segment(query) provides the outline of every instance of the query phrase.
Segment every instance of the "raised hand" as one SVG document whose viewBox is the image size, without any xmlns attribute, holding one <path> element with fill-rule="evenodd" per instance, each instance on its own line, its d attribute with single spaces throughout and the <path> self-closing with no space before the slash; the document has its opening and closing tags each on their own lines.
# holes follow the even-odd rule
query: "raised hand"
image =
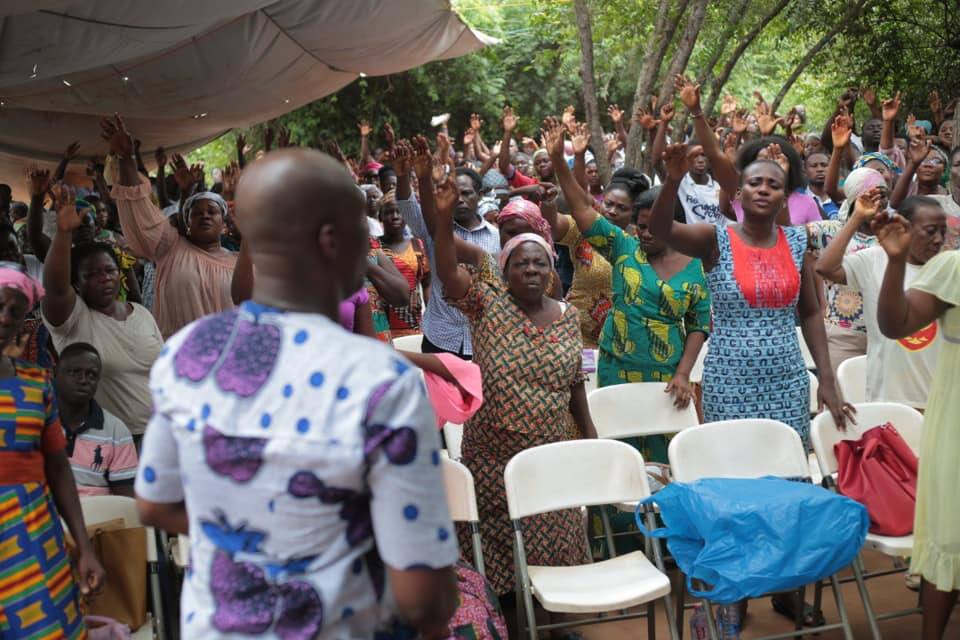
<svg viewBox="0 0 960 640">
<path fill-rule="evenodd" d="M 483 121 L 478 113 L 472 113 L 470 117 L 470 128 L 474 131 L 478 131 L 482 128 Z"/>
<path fill-rule="evenodd" d="M 346 163 L 347 160 L 345 155 L 339 145 L 335 140 L 331 140 L 326 143 L 326 150 L 328 154 L 336 159 L 342 163 Z"/>
<path fill-rule="evenodd" d="M 748 112 L 745 110 L 741 110 L 734 113 L 731 124 L 733 130 L 738 136 L 743 134 L 746 130 L 748 126 L 747 116 Z"/>
<path fill-rule="evenodd" d="M 805 139 L 801 136 L 795 135 L 791 135 L 789 139 L 791 144 L 801 157 L 804 155 L 805 149 Z"/>
<path fill-rule="evenodd" d="M 620 138 L 615 134 L 606 134 L 604 138 L 604 144 L 606 149 L 609 156 L 616 152 L 620 148 L 621 142 Z"/>
<path fill-rule="evenodd" d="M 611 120 L 615 125 L 621 123 L 623 116 L 623 112 L 616 103 L 608 106 L 607 112 Z"/>
<path fill-rule="evenodd" d="M 157 164 L 158 169 L 166 166 L 167 162 L 167 156 L 164 148 L 161 146 L 155 150 L 154 158 Z"/>
<path fill-rule="evenodd" d="M 413 164 L 414 150 L 409 141 L 404 139 L 397 142 L 391 157 L 391 163 L 397 176 L 401 177 L 409 175 Z"/>
<path fill-rule="evenodd" d="M 776 128 L 778 124 L 783 124 L 784 119 L 774 114 L 764 113 L 758 113 L 756 116 L 758 125 L 761 135 L 766 136 L 772 134 Z"/>
<path fill-rule="evenodd" d="M 897 91 L 894 97 L 889 99 L 883 100 L 881 104 L 882 119 L 886 122 L 895 120 L 899 111 L 901 103 L 901 92 Z"/>
<path fill-rule="evenodd" d="M 758 116 L 762 114 L 766 115 L 770 115 L 771 111 L 770 107 L 759 90 L 754 90 L 753 95 L 756 100 L 755 108 L 755 112 Z"/>
<path fill-rule="evenodd" d="M 174 179 L 178 186 L 181 193 L 186 193 L 195 183 L 195 179 L 194 175 L 181 154 L 175 153 L 172 157 L 170 164 L 173 173 Z"/>
<path fill-rule="evenodd" d="M 773 143 L 758 152 L 757 158 L 774 161 L 782 168 L 785 174 L 789 174 L 790 166 L 788 158 L 783 153 L 779 144 Z"/>
<path fill-rule="evenodd" d="M 278 134 L 278 149 L 287 148 L 292 146 L 291 139 L 291 132 L 289 128 L 285 126 L 280 126 Z"/>
<path fill-rule="evenodd" d="M 238 156 L 241 156 L 245 154 L 247 150 L 246 139 L 242 133 L 237 133 L 235 140 L 235 145 Z"/>
<path fill-rule="evenodd" d="M 505 106 L 502 112 L 501 123 L 505 132 L 510 133 L 515 129 L 518 123 L 518 119 L 513 110 L 510 106 Z"/>
<path fill-rule="evenodd" d="M 942 104 L 940 96 L 938 91 L 935 89 L 929 93 L 928 100 L 931 110 L 935 116 L 942 114 Z"/>
<path fill-rule="evenodd" d="M 845 148 L 849 143 L 852 130 L 852 120 L 845 109 L 842 108 L 831 125 L 831 133 L 833 146 L 836 148 Z"/>
<path fill-rule="evenodd" d="M 701 152 L 702 148 L 698 146 L 688 150 L 687 145 L 682 143 L 676 144 L 668 145 L 664 151 L 662 157 L 665 167 L 667 175 L 672 179 L 676 181 L 681 181 L 689 170 L 690 162 L 691 157 Z"/>
<path fill-rule="evenodd" d="M 436 155 L 438 159 L 445 163 L 448 162 L 451 154 L 451 142 L 449 136 L 441 131 L 436 135 L 437 147 Z"/>
<path fill-rule="evenodd" d="M 460 196 L 455 180 L 451 179 L 448 174 L 444 174 L 440 179 L 434 181 L 434 187 L 433 192 L 437 214 L 441 216 L 450 217 L 453 213 Z"/>
<path fill-rule="evenodd" d="M 463 144 L 465 148 L 473 144 L 476 136 L 476 131 L 473 129 L 469 129 L 464 133 L 463 140 Z"/>
<path fill-rule="evenodd" d="M 674 86 L 682 103 L 692 113 L 696 113 L 701 111 L 700 104 L 700 84 L 694 84 L 692 80 L 684 75 L 678 74 L 675 79 Z"/>
<path fill-rule="evenodd" d="M 543 127 L 541 130 L 543 145 L 552 160 L 563 161 L 564 149 L 564 141 L 565 129 L 560 121 L 556 117 L 549 116 L 543 120 Z"/>
<path fill-rule="evenodd" d="M 876 103 L 877 97 L 876 93 L 874 89 L 869 87 L 862 87 L 860 94 L 864 102 L 869 106 L 874 106 Z"/>
<path fill-rule="evenodd" d="M 863 193 L 858 197 L 855 203 L 853 215 L 862 221 L 871 220 L 876 216 L 885 197 L 884 193 L 877 186 Z"/>
<path fill-rule="evenodd" d="M 58 182 L 52 188 L 56 213 L 58 230 L 70 233 L 82 226 L 84 217 L 81 213 L 77 211 L 76 202 L 76 191 L 66 183 Z"/>
<path fill-rule="evenodd" d="M 890 259 L 906 260 L 912 238 L 912 230 L 909 222 L 899 214 L 885 212 L 874 217 L 871 226 L 880 244 Z"/>
<path fill-rule="evenodd" d="M 413 155 L 411 159 L 413 168 L 418 177 L 423 176 L 430 175 L 433 168 L 433 157 L 427 139 L 422 135 L 417 134 L 412 141 L 412 145 Z"/>
<path fill-rule="evenodd" d="M 577 123 L 574 128 L 574 132 L 571 139 L 574 155 L 580 155 L 585 154 L 591 138 L 591 134 L 586 123 Z"/>
<path fill-rule="evenodd" d="M 50 181 L 50 171 L 34 167 L 27 170 L 28 185 L 30 196 L 44 196 L 49 189 Z"/>
<path fill-rule="evenodd" d="M 910 140 L 908 148 L 908 156 L 910 161 L 915 167 L 920 165 L 928 155 L 931 147 L 931 140 L 922 135 Z"/>
<path fill-rule="evenodd" d="M 231 200 L 235 194 L 238 181 L 240 176 L 241 170 L 238 163 L 234 161 L 229 166 L 224 168 L 222 182 L 223 186 L 221 195 L 227 200 Z"/>
<path fill-rule="evenodd" d="M 63 153 L 63 159 L 69 162 L 74 159 L 80 149 L 80 145 L 79 141 L 74 141 L 67 146 Z"/>
<path fill-rule="evenodd" d="M 659 125 L 660 121 L 655 118 L 651 113 L 642 107 L 638 107 L 633 118 L 640 126 L 646 130 L 650 130 L 654 129 Z"/>
<path fill-rule="evenodd" d="M 926 134 L 925 130 L 921 127 L 916 126 L 916 119 L 915 115 L 911 113 L 908 116 L 906 120 L 906 129 L 908 134 L 908 138 L 912 140 L 924 138 Z"/>
<path fill-rule="evenodd" d="M 275 136 L 275 132 L 272 125 L 268 123 L 264 130 L 264 150 L 268 151 L 272 149 Z"/>
<path fill-rule="evenodd" d="M 660 110 L 660 122 L 668 122 L 672 120 L 675 115 L 675 108 L 673 104 L 667 103 L 662 106 Z"/>
<path fill-rule="evenodd" d="M 561 116 L 561 121 L 571 135 L 573 134 L 577 123 L 575 113 L 575 109 L 572 105 L 568 105 L 564 110 Z"/>
<path fill-rule="evenodd" d="M 119 115 L 115 114 L 114 119 L 105 118 L 101 120 L 101 136 L 108 144 L 112 154 L 122 157 L 129 157 L 133 155 L 134 151 L 134 147 L 133 138 L 127 130 L 123 121 Z"/>
<path fill-rule="evenodd" d="M 389 122 L 385 122 L 382 127 L 382 131 L 385 142 L 386 148 L 388 150 L 393 150 L 395 146 L 395 142 L 396 138 L 394 130 L 392 126 Z"/>
<path fill-rule="evenodd" d="M 725 116 L 729 115 L 737 111 L 737 102 L 735 97 L 727 93 L 723 98 L 721 104 L 720 113 Z"/>
<path fill-rule="evenodd" d="M 368 121 L 363 119 L 357 124 L 361 137 L 369 137 L 372 131 L 372 129 Z"/>
<path fill-rule="evenodd" d="M 191 165 L 190 172 L 195 184 L 201 185 L 204 184 L 204 168 L 203 164 L 198 164 Z"/>
</svg>

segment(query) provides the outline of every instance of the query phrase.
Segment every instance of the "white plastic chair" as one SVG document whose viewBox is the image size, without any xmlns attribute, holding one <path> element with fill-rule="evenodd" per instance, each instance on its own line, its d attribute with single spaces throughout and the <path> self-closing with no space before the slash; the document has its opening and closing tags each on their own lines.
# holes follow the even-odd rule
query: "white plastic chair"
<svg viewBox="0 0 960 640">
<path fill-rule="evenodd" d="M 834 452 L 834 446 L 844 440 L 858 440 L 871 428 L 890 422 L 896 429 L 915 454 L 919 456 L 922 433 L 923 416 L 913 408 L 897 403 L 864 403 L 855 405 L 857 410 L 856 424 L 848 423 L 846 431 L 842 432 L 838 430 L 829 411 L 816 416 L 811 425 L 811 440 L 826 486 L 836 489 L 835 475 L 838 471 L 838 462 Z M 854 575 L 873 637 L 877 640 L 881 638 L 878 621 L 920 613 L 922 609 L 914 608 L 877 615 L 874 609 L 865 583 L 867 579 L 900 572 L 901 568 L 865 574 L 862 560 L 859 556 L 854 566 Z M 874 550 L 897 560 L 908 558 L 912 553 L 913 535 L 898 537 L 867 533 L 865 548 Z"/>
<path fill-rule="evenodd" d="M 802 332 L 801 327 L 797 326 L 796 330 L 800 348 L 805 368 L 809 370 L 817 368 L 816 366 L 811 353 L 807 345 Z"/>
<path fill-rule="evenodd" d="M 463 425 L 454 424 L 447 422 L 443 428 L 443 434 L 449 458 L 459 461 L 462 456 Z"/>
<path fill-rule="evenodd" d="M 859 404 L 867 401 L 866 390 L 867 356 L 857 356 L 846 360 L 840 364 L 837 370 L 837 381 L 845 401 L 854 404 Z"/>
<path fill-rule="evenodd" d="M 599 437 L 612 439 L 677 433 L 682 430 L 700 424 L 693 401 L 683 410 L 675 409 L 670 395 L 665 392 L 667 384 L 658 382 L 638 382 L 605 387 L 595 390 L 588 395 L 588 405 Z"/>
<path fill-rule="evenodd" d="M 479 525 L 479 514 L 473 477 L 468 468 L 459 462 L 446 458 L 442 458 L 442 467 L 444 482 L 451 519 L 455 522 L 467 522 L 470 528 L 473 549 L 474 567 L 481 575 L 485 575 L 485 569 Z"/>
<path fill-rule="evenodd" d="M 672 473 L 675 481 L 690 483 L 702 478 L 758 478 L 768 476 L 796 479 L 809 477 L 811 469 L 800 437 L 791 427 L 778 421 L 763 419 L 746 419 L 714 422 L 680 432 L 671 440 L 668 451 Z M 771 637 L 781 637 L 817 634 L 830 629 L 842 628 L 846 640 L 854 640 L 836 575 L 831 575 L 830 580 L 841 622 L 817 627 L 802 628 L 799 619 L 796 632 Z M 709 602 L 704 606 L 713 640 L 718 638 Z M 800 589 L 801 601 L 804 592 Z"/>
<path fill-rule="evenodd" d="M 105 495 L 81 497 L 80 502 L 86 527 L 96 524 L 113 520 L 122 519 L 126 528 L 144 526 L 140 520 L 135 499 L 125 496 Z M 161 639 L 166 638 L 159 575 L 157 548 L 155 530 L 151 527 L 146 527 L 146 553 L 149 572 L 149 590 L 154 614 L 140 629 L 132 631 L 132 640 L 144 640 L 156 637 Z"/>
<path fill-rule="evenodd" d="M 689 379 L 691 382 L 700 383 L 702 382 L 706 356 L 708 351 L 709 339 L 707 339 L 704 343 L 699 353 L 696 361 L 690 372 Z"/>
<path fill-rule="evenodd" d="M 810 413 L 813 415 L 818 413 L 818 396 L 819 382 L 817 376 L 808 370 L 809 386 Z"/>
<path fill-rule="evenodd" d="M 538 631 L 533 608 L 534 596 L 547 611 L 565 613 L 596 613 L 627 609 L 642 604 L 649 604 L 647 612 L 583 619 L 541 626 L 543 630 L 646 616 L 651 638 L 655 632 L 652 605 L 661 598 L 666 608 L 668 625 L 673 639 L 678 637 L 672 614 L 671 584 L 664 572 L 659 543 L 654 544 L 656 567 L 639 551 L 603 561 L 573 566 L 527 566 L 522 519 L 529 516 L 558 510 L 640 500 L 650 495 L 643 459 L 637 450 L 627 444 L 611 440 L 576 440 L 538 446 L 518 453 L 507 464 L 504 474 L 508 509 L 515 533 L 515 549 L 519 627 L 522 633 L 525 621 L 530 639 L 536 640 Z M 648 525 L 653 526 L 652 511 L 647 511 Z"/>
<path fill-rule="evenodd" d="M 392 342 L 395 349 L 403 351 L 418 353 L 422 353 L 422 344 L 423 334 L 413 334 L 405 336 L 393 338 Z"/>
</svg>

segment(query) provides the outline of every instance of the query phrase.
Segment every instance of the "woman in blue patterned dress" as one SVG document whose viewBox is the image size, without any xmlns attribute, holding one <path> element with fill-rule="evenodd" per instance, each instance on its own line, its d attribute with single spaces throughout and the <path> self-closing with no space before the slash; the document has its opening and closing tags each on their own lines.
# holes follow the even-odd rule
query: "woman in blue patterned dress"
<svg viewBox="0 0 960 640">
<path fill-rule="evenodd" d="M 673 207 L 679 183 L 689 163 L 687 146 L 671 145 L 664 154 L 668 175 L 654 209 L 650 226 L 652 233 L 679 251 L 703 260 L 712 296 L 714 325 L 704 371 L 703 409 L 706 421 L 746 418 L 773 418 L 794 427 L 807 446 L 809 425 L 809 383 L 795 329 L 795 314 L 799 314 L 802 331 L 820 375 L 818 399 L 833 415 L 840 429 L 854 415 L 852 406 L 841 401 L 830 364 L 811 260 L 806 258 L 807 238 L 805 227 L 779 227 L 775 221 L 785 199 L 785 171 L 773 160 L 759 160 L 746 167 L 741 176 L 741 198 L 745 215 L 742 223 L 719 228 L 709 224 L 673 224 Z"/>
</svg>

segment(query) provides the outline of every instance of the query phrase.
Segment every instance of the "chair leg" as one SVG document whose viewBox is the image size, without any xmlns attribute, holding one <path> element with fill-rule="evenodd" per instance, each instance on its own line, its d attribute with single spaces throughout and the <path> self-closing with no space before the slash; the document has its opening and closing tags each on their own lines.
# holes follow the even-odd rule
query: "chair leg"
<svg viewBox="0 0 960 640">
<path fill-rule="evenodd" d="M 654 602 L 647 603 L 647 630 L 648 640 L 656 640 L 656 611 Z"/>
<path fill-rule="evenodd" d="M 805 586 L 802 586 L 797 589 L 795 596 L 797 599 L 795 610 L 795 629 L 799 631 L 803 629 L 804 623 Z M 794 637 L 799 640 L 803 637 L 799 635 Z"/>
<path fill-rule="evenodd" d="M 845 603 L 843 597 L 840 587 L 840 583 L 835 574 L 830 576 L 832 589 L 834 593 L 834 597 L 841 623 L 843 627 L 844 636 L 845 640 L 853 640 L 853 633 L 845 607 Z M 880 640 L 878 636 L 876 640 Z"/>
<path fill-rule="evenodd" d="M 700 600 L 703 607 L 711 640 L 721 640 L 718 631 L 715 619 L 713 615 L 711 604 L 706 598 Z"/>
<path fill-rule="evenodd" d="M 852 564 L 855 578 L 872 636 L 874 640 L 880 640 L 882 638 L 876 618 L 876 613 L 873 607 L 869 593 L 867 589 L 863 575 L 864 569 L 862 561 L 862 557 L 859 553 Z M 838 587 L 834 586 L 835 591 Z"/>
<path fill-rule="evenodd" d="M 167 640 L 165 614 L 162 602 L 161 586 L 158 568 L 151 562 L 150 571 L 150 596 L 154 613 L 154 626 L 156 637 L 160 640 Z"/>
<path fill-rule="evenodd" d="M 671 640 L 681 640 L 681 636 L 678 634 L 676 622 L 673 618 L 670 596 L 669 593 L 664 599 L 665 610 L 666 614 L 665 617 L 670 635 Z M 682 606 L 680 609 L 682 617 Z"/>
</svg>

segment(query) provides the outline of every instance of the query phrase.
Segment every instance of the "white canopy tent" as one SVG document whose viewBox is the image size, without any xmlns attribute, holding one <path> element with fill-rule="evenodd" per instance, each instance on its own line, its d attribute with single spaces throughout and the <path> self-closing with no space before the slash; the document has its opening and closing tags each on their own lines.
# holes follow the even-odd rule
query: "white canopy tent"
<svg viewBox="0 0 960 640">
<path fill-rule="evenodd" d="M 479 49 L 492 40 L 466 26 L 443 0 L 0 0 L 0 182 L 9 183 L 21 198 L 25 190 L 24 167 L 32 163 L 54 167 L 68 143 L 79 139 L 82 156 L 101 155 L 107 150 L 99 137 L 99 118 L 119 111 L 142 143 L 145 160 L 158 145 L 173 150 L 191 149 L 235 127 L 244 127 L 276 117 L 332 93 L 364 74 L 373 76 L 400 72 L 434 60 L 456 57 Z M 79 162 L 70 172 L 78 178 L 84 171 Z"/>
</svg>

